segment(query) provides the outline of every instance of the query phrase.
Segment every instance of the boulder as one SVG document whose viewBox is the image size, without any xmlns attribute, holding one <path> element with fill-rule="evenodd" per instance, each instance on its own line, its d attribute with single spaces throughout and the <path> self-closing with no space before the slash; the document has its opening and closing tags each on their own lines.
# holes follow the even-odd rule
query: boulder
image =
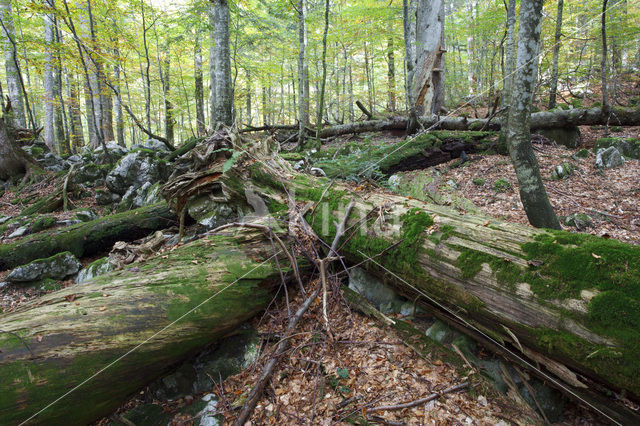
<svg viewBox="0 0 640 426">
<path fill-rule="evenodd" d="M 385 284 L 377 278 L 369 274 L 362 269 L 355 267 L 350 273 L 349 288 L 360 294 L 364 297 L 374 306 L 379 310 L 386 314 L 394 312 L 400 312 L 405 301 L 400 298 L 393 289 Z"/>
<path fill-rule="evenodd" d="M 636 139 L 629 138 L 625 139 L 621 138 L 614 138 L 608 137 L 606 138 L 601 138 L 597 140 L 594 146 L 594 152 L 596 152 L 603 148 L 615 147 L 624 157 L 629 158 L 640 159 L 640 140 Z"/>
<path fill-rule="evenodd" d="M 56 172 L 62 171 L 69 167 L 65 160 L 61 158 L 50 152 L 44 154 L 43 159 L 39 160 L 45 170 Z"/>
<path fill-rule="evenodd" d="M 28 234 L 29 230 L 29 226 L 28 225 L 24 225 L 19 227 L 9 235 L 8 234 L 8 238 L 14 238 L 21 237 Z"/>
<path fill-rule="evenodd" d="M 618 149 L 612 146 L 608 148 L 599 148 L 596 154 L 595 167 L 603 169 L 601 168 L 609 169 L 618 167 L 623 166 L 625 162 L 621 154 Z"/>
<path fill-rule="evenodd" d="M 75 218 L 82 222 L 88 222 L 92 220 L 98 219 L 98 215 L 91 209 L 87 208 L 84 209 L 82 209 L 76 210 L 75 214 Z"/>
<path fill-rule="evenodd" d="M 108 191 L 103 189 L 97 189 L 95 197 L 97 204 L 102 206 L 111 205 L 120 202 L 121 196 Z"/>
<path fill-rule="evenodd" d="M 574 213 L 561 219 L 565 226 L 575 227 L 577 230 L 582 231 L 588 228 L 593 226 L 592 218 L 586 214 L 578 213 Z"/>
<path fill-rule="evenodd" d="M 190 200 L 188 207 L 188 214 L 201 225 L 211 229 L 234 221 L 237 217 L 237 215 L 229 205 L 212 200 L 208 195 L 201 195 Z"/>
<path fill-rule="evenodd" d="M 583 148 L 579 150 L 572 156 L 572 158 L 577 159 L 585 159 L 589 157 L 589 151 L 585 148 Z"/>
<path fill-rule="evenodd" d="M 97 147 L 92 153 L 94 160 L 97 164 L 103 165 L 117 162 L 121 158 L 125 156 L 129 151 L 125 148 L 112 141 L 105 143 L 109 155 L 106 154 L 102 146 Z"/>
<path fill-rule="evenodd" d="M 567 178 L 573 174 L 574 168 L 573 164 L 566 162 L 555 167 L 552 172 L 552 179 L 557 180 L 561 180 Z"/>
<path fill-rule="evenodd" d="M 537 134 L 539 134 L 554 142 L 558 145 L 562 145 L 571 148 L 576 148 L 579 146 L 581 139 L 581 135 L 580 131 L 578 127 L 566 127 L 562 128 L 544 129 L 539 129 L 534 132 Z"/>
<path fill-rule="evenodd" d="M 108 166 L 102 166 L 92 162 L 81 165 L 80 167 L 73 177 L 73 182 L 77 184 L 84 184 L 88 186 L 101 186 L 104 184 L 104 180 L 109 170 Z"/>
<path fill-rule="evenodd" d="M 140 150 L 132 152 L 121 158 L 117 165 L 109 172 L 106 178 L 106 185 L 109 190 L 116 194 L 123 195 L 127 193 L 131 187 L 140 188 L 147 182 L 153 183 L 163 181 L 169 176 L 169 168 L 167 162 L 156 157 L 152 152 L 145 150 Z"/>
<path fill-rule="evenodd" d="M 63 252 L 48 258 L 35 260 L 29 264 L 17 267 L 7 275 L 6 280 L 13 283 L 19 283 L 39 281 L 49 278 L 54 279 L 61 279 L 76 274 L 82 266 L 76 257 L 69 252 Z"/>
<path fill-rule="evenodd" d="M 81 165 L 84 161 L 80 155 L 72 155 L 66 159 L 66 162 L 70 168 L 73 165 L 77 165 L 75 166 Z"/>
</svg>

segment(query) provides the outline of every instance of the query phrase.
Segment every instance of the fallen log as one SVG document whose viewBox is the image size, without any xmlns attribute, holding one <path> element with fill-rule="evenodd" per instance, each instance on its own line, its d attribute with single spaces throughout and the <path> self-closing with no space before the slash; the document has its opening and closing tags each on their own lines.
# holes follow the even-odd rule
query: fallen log
<svg viewBox="0 0 640 426">
<path fill-rule="evenodd" d="M 372 272 L 395 286 L 412 300 L 442 309 L 528 360 L 530 366 L 539 366 L 565 393 L 583 400 L 591 400 L 604 415 L 622 421 L 639 418 L 622 404 L 611 399 L 606 403 L 598 403 L 593 394 L 623 395 L 635 401 L 640 401 L 640 365 L 637 361 L 640 337 L 640 247 L 585 234 L 536 229 L 518 224 L 505 222 L 479 214 L 463 214 L 454 209 L 379 191 L 371 192 L 293 172 L 286 164 L 276 168 L 275 162 L 269 162 L 269 167 L 257 164 L 251 165 L 251 191 L 262 194 L 271 212 L 285 211 L 287 196 L 282 189 L 286 185 L 288 194 L 295 193 L 297 202 L 321 203 L 307 213 L 307 220 L 318 235 L 330 238 L 335 234 L 334 220 L 341 207 L 355 199 L 354 213 L 348 223 L 349 231 L 339 252 L 349 262 L 362 264 Z M 232 178 L 225 185 L 235 186 Z M 223 174 L 221 182 L 231 178 Z"/>
<path fill-rule="evenodd" d="M 583 125 L 603 125 L 636 126 L 640 125 L 640 109 L 622 108 L 613 108 L 610 115 L 603 112 L 601 108 L 580 108 L 580 109 L 545 111 L 532 113 L 530 125 L 532 130 L 551 129 L 557 128 L 572 127 Z M 406 130 L 408 123 L 408 117 L 394 117 L 386 120 L 371 120 L 344 124 L 324 128 L 320 134 L 321 138 L 358 133 L 392 130 Z M 434 116 L 420 118 L 420 124 L 425 128 L 433 130 L 500 130 L 500 121 L 487 119 L 473 119 L 465 117 Z"/>
<path fill-rule="evenodd" d="M 43 231 L 26 237 L 13 242 L 0 244 L 0 271 L 26 264 L 36 259 L 45 258 L 64 251 L 70 251 L 77 257 L 90 255 L 110 249 L 113 244 L 118 241 L 132 241 L 147 235 L 156 230 L 166 228 L 177 223 L 177 219 L 164 202 L 153 205 L 96 219 L 91 221 L 57 229 Z"/>
<path fill-rule="evenodd" d="M 286 255 L 278 255 L 267 237 L 260 230 L 232 230 L 222 235 L 210 236 L 122 270 L 98 277 L 91 281 L 46 295 L 14 312 L 0 316 L 0 395 L 0 424 L 87 424 L 115 410 L 127 397 L 216 339 L 232 333 L 241 324 L 267 306 L 273 295 L 272 289 L 281 281 L 280 268 L 286 273 L 290 270 Z"/>
</svg>

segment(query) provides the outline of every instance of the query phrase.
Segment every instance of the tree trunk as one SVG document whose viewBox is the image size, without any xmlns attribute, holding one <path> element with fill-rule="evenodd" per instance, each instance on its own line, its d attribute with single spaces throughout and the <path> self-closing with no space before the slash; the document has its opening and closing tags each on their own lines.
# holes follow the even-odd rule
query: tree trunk
<svg viewBox="0 0 640 426">
<path fill-rule="evenodd" d="M 507 142 L 511 158 L 518 180 L 520 197 L 529 221 L 533 226 L 557 229 L 561 229 L 560 225 L 544 188 L 538 164 L 530 139 L 530 124 L 532 94 L 536 83 L 537 73 L 538 52 L 541 26 L 542 0 L 523 0 L 520 9 L 520 24 L 518 38 L 517 67 L 514 83 L 513 104 L 510 108 L 507 132 Z"/>
<path fill-rule="evenodd" d="M 563 4 L 563 0 L 558 0 L 555 35 L 553 50 L 553 54 L 552 71 L 550 87 L 548 109 L 554 109 L 556 106 L 556 97 L 558 82 L 558 63 L 559 59 L 560 43 L 562 35 L 562 24 Z"/>
<path fill-rule="evenodd" d="M 530 125 L 531 130 L 568 128 L 585 125 L 604 125 L 609 121 L 610 125 L 631 126 L 640 126 L 640 109 L 622 108 L 612 108 L 611 117 L 599 108 L 584 108 L 568 110 L 544 111 L 531 114 Z M 395 117 L 387 120 L 373 120 L 349 123 L 324 128 L 321 134 L 321 138 L 348 134 L 389 130 L 399 130 L 406 129 L 409 122 L 409 118 Z M 420 122 L 425 128 L 447 130 L 501 130 L 501 120 L 477 119 L 469 119 L 465 117 L 433 117 L 421 118 Z"/>
<path fill-rule="evenodd" d="M 298 119 L 299 123 L 298 136 L 298 146 L 303 146 L 305 139 L 306 128 L 309 124 L 309 81 L 308 72 L 307 47 L 306 16 L 306 0 L 298 0 L 298 64 Z"/>
<path fill-rule="evenodd" d="M 43 296 L 38 302 L 0 317 L 0 346 L 2 353 L 0 368 L 2 399 L 0 403 L 0 424 L 14 424 L 25 422 L 32 424 L 88 424 L 116 409 L 126 398 L 208 344 L 235 332 L 240 325 L 266 307 L 272 298 L 274 285 L 281 279 L 270 240 L 253 229 L 232 235 L 208 237 L 170 251 L 166 254 L 85 283 Z M 283 272 L 288 270 L 286 257 L 278 256 Z"/>
<path fill-rule="evenodd" d="M 23 158 L 16 154 L 11 140 L 5 124 L 4 117 L 0 117 L 0 180 L 7 180 L 15 176 L 22 174 L 26 172 L 26 164 Z"/>
<path fill-rule="evenodd" d="M 608 0 L 603 0 L 602 6 L 601 21 L 601 39 L 602 43 L 601 62 L 600 66 L 601 68 L 601 75 L 602 107 L 604 111 L 609 112 L 609 102 L 607 84 L 607 45 L 606 26 L 607 6 Z"/>
<path fill-rule="evenodd" d="M 165 47 L 164 69 L 163 78 L 163 87 L 165 118 L 165 136 L 168 142 L 172 145 L 174 145 L 174 128 L 175 120 L 173 116 L 173 104 L 169 98 L 170 92 L 170 60 L 169 43 L 167 43 Z"/>
<path fill-rule="evenodd" d="M 500 136 L 501 143 L 506 143 L 507 138 L 507 134 L 506 130 L 508 126 L 509 112 L 512 104 L 513 94 L 513 85 L 514 79 L 516 58 L 515 35 L 516 7 L 516 0 L 509 0 L 506 12 L 506 22 L 507 34 L 505 54 L 505 63 L 503 75 L 502 106 L 505 110 L 501 115 L 502 125 Z"/>
<path fill-rule="evenodd" d="M 66 75 L 68 95 L 69 124 L 70 132 L 70 136 L 73 152 L 79 152 L 80 148 L 84 145 L 84 134 L 81 117 L 80 102 L 78 84 L 75 77 L 72 72 L 67 72 Z"/>
<path fill-rule="evenodd" d="M 417 15 L 416 64 L 415 73 L 413 77 L 412 96 L 416 105 L 418 115 L 429 115 L 433 113 L 439 113 L 443 104 L 442 100 L 443 96 L 444 62 L 443 54 L 444 4 L 442 0 L 434 1 L 420 0 Z"/>
<path fill-rule="evenodd" d="M 204 108 L 204 93 L 203 80 L 202 57 L 200 35 L 200 31 L 196 29 L 195 35 L 194 54 L 194 64 L 195 94 L 194 94 L 196 106 L 197 136 L 202 137 L 206 134 L 206 130 Z"/>
<path fill-rule="evenodd" d="M 124 134 L 124 119 L 122 109 L 122 100 L 120 94 L 120 53 L 119 48 L 117 45 L 117 39 L 116 41 L 116 46 L 114 49 L 114 54 L 116 61 L 114 65 L 114 77 L 115 81 L 114 85 L 117 91 L 114 103 L 115 103 L 116 129 L 116 137 L 118 145 L 126 148 L 126 144 Z"/>
<path fill-rule="evenodd" d="M 388 110 L 394 113 L 396 109 L 396 105 L 395 66 L 395 62 L 394 41 L 393 36 L 389 36 L 387 43 L 387 49 L 388 71 L 387 75 L 388 83 Z"/>
<path fill-rule="evenodd" d="M 26 264 L 38 258 L 45 258 L 64 251 L 69 251 L 78 257 L 91 255 L 109 249 L 117 241 L 131 241 L 147 235 L 155 230 L 168 227 L 175 223 L 175 217 L 164 203 L 158 204 L 100 218 L 93 221 L 47 231 L 31 235 L 11 243 L 5 243 L 0 246 L 0 271 Z"/>
<path fill-rule="evenodd" d="M 215 53 L 213 57 L 214 63 L 215 77 L 214 82 L 215 86 L 214 111 L 215 115 L 212 127 L 220 124 L 231 126 L 233 122 L 232 111 L 232 105 L 233 103 L 231 85 L 231 63 L 229 39 L 229 22 L 230 18 L 229 7 L 227 0 L 214 0 L 214 45 Z"/>
<path fill-rule="evenodd" d="M 16 43 L 11 4 L 11 0 L 0 0 L 0 17 L 2 20 L 2 28 L 0 32 L 2 35 L 2 49 L 4 53 L 8 95 L 12 106 L 12 123 L 15 127 L 22 128 L 26 128 L 25 107 L 19 67 L 18 62 Z"/>
<path fill-rule="evenodd" d="M 417 127 L 417 119 L 416 100 L 413 91 L 413 86 L 415 70 L 415 56 L 416 50 L 415 41 L 416 43 L 415 8 L 411 7 L 409 0 L 403 0 L 403 32 L 405 44 L 405 65 L 406 69 L 405 88 L 405 94 L 408 106 L 409 118 L 406 128 L 409 134 L 413 133 Z"/>
<path fill-rule="evenodd" d="M 54 58 L 54 16 L 52 11 L 44 14 L 44 31 L 45 47 L 44 84 L 44 126 L 43 135 L 45 144 L 48 146 L 50 151 L 54 153 L 58 153 L 54 129 L 54 105 L 55 101 L 54 96 Z"/>
<path fill-rule="evenodd" d="M 329 26 L 329 16 L 330 4 L 329 0 L 326 0 L 325 5 L 323 38 L 322 51 L 322 76 L 319 96 L 316 126 L 316 139 L 319 139 L 322 128 L 323 120 L 323 115 L 325 99 L 325 94 L 327 75 L 327 65 L 326 61 L 327 45 L 327 38 Z"/>
</svg>

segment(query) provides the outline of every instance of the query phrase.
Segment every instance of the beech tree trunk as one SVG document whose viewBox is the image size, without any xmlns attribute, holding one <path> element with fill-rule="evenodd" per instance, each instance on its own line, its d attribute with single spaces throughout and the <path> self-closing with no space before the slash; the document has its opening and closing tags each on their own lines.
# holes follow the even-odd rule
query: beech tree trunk
<svg viewBox="0 0 640 426">
<path fill-rule="evenodd" d="M 272 289 L 281 279 L 270 240 L 256 230 L 239 232 L 232 231 L 226 236 L 212 236 L 175 249 L 153 259 L 72 287 L 43 296 L 37 302 L 0 317 L 0 349 L 2 353 L 0 360 L 0 424 L 22 423 L 49 425 L 88 424 L 116 409 L 126 398 L 208 344 L 235 331 L 244 322 L 266 307 L 272 298 Z M 286 257 L 278 256 L 283 272 L 288 270 Z"/>
<path fill-rule="evenodd" d="M 44 15 L 44 36 L 46 48 L 44 71 L 44 128 L 43 135 L 45 143 L 52 153 L 57 153 L 57 149 L 54 130 L 54 105 L 55 101 L 54 96 L 54 29 L 54 16 L 52 11 Z"/>
<path fill-rule="evenodd" d="M 562 34 L 562 24 L 563 4 L 563 0 L 558 0 L 555 35 L 553 50 L 552 71 L 550 87 L 548 109 L 554 109 L 556 106 L 556 98 L 558 82 L 558 68 L 560 45 Z"/>
<path fill-rule="evenodd" d="M 223 124 L 230 127 L 233 123 L 232 110 L 231 69 L 231 63 L 229 39 L 229 22 L 230 18 L 229 7 L 227 0 L 213 0 L 214 8 L 214 21 L 215 27 L 213 40 L 215 52 L 213 59 L 215 94 L 213 110 L 215 115 L 212 127 L 218 124 Z"/>
<path fill-rule="evenodd" d="M 305 139 L 306 128 L 309 124 L 309 79 L 308 74 L 307 47 L 306 16 L 306 0 L 298 0 L 297 10 L 298 12 L 298 64 L 297 62 L 298 71 L 298 145 L 302 146 Z"/>
<path fill-rule="evenodd" d="M 201 37 L 200 32 L 197 28 L 195 32 L 194 57 L 194 85 L 195 83 L 194 93 L 196 108 L 197 134 L 199 137 L 203 137 L 206 133 L 205 117 L 204 110 L 204 96 L 203 77 L 201 43 Z"/>
<path fill-rule="evenodd" d="M 2 23 L 0 30 L 2 37 L 2 49 L 4 53 L 6 78 L 8 95 L 12 106 L 12 123 L 15 127 L 22 128 L 26 127 L 24 94 L 21 79 L 18 61 L 12 10 L 10 0 L 0 0 L 0 16 Z"/>
</svg>

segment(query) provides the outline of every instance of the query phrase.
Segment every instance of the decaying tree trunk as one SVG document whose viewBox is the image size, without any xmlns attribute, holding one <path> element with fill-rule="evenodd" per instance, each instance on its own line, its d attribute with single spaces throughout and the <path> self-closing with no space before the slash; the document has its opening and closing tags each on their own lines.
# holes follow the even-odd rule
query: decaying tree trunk
<svg viewBox="0 0 640 426">
<path fill-rule="evenodd" d="M 606 125 L 609 116 L 600 108 L 582 108 L 558 111 L 542 111 L 531 114 L 530 126 L 531 130 L 553 129 L 586 125 Z M 364 121 L 344 124 L 324 128 L 320 136 L 323 138 L 354 133 L 370 132 L 388 130 L 402 130 L 406 128 L 408 121 L 407 117 L 395 117 L 389 119 Z M 419 119 L 424 128 L 448 130 L 501 130 L 500 119 L 471 119 L 464 117 L 428 117 Z M 640 108 L 612 108 L 609 125 L 636 126 L 640 125 Z"/>
<path fill-rule="evenodd" d="M 426 1 L 422 0 L 418 3 L 416 24 L 417 28 L 416 35 L 416 65 L 412 83 L 413 99 L 418 110 L 418 116 L 440 113 L 440 109 L 444 106 L 444 60 L 443 53 L 445 52 L 443 43 L 444 39 L 443 33 L 444 29 L 444 1 Z"/>
<path fill-rule="evenodd" d="M 339 207 L 354 199 L 356 206 L 348 223 L 352 228 L 339 252 L 351 263 L 362 263 L 370 271 L 393 284 L 409 298 L 456 315 L 542 370 L 564 391 L 594 401 L 594 394 L 608 388 L 637 401 L 640 396 L 640 365 L 636 362 L 640 342 L 640 321 L 637 316 L 638 302 L 634 295 L 640 287 L 640 270 L 635 261 L 640 255 L 640 247 L 589 235 L 536 229 L 518 224 L 507 223 L 481 215 L 463 214 L 454 209 L 386 193 L 353 191 L 350 187 L 280 169 L 270 162 L 269 167 L 253 167 L 252 192 L 264 194 L 270 210 L 275 211 L 288 199 L 282 188 L 286 185 L 289 194 L 295 193 L 297 201 L 322 203 L 307 214 L 307 220 L 318 234 L 330 239 L 335 231 L 334 221 Z M 595 396 L 597 408 L 617 419 L 633 418 L 634 414 L 623 406 L 612 401 L 598 402 Z M 224 182 L 228 174 L 219 177 L 223 185 L 237 188 L 233 181 Z"/>
<path fill-rule="evenodd" d="M 3 396 L 0 400 L 0 424 L 68 424 L 71 418 L 74 424 L 87 424 L 113 411 L 130 395 L 209 343 L 234 332 L 239 325 L 265 308 L 271 299 L 273 286 L 280 282 L 280 274 L 270 240 L 257 230 L 230 231 L 228 236 L 216 235 L 185 245 L 156 258 L 66 289 L 49 294 L 15 312 L 0 316 L 0 388 Z M 286 256 L 279 258 L 280 267 L 286 272 L 288 267 Z"/>
<path fill-rule="evenodd" d="M 156 230 L 166 228 L 177 223 L 175 216 L 163 202 L 134 210 L 103 217 L 92 221 L 53 230 L 47 230 L 26 237 L 11 243 L 3 243 L 0 247 L 0 271 L 26 264 L 36 259 L 45 258 L 64 251 L 69 251 L 78 257 L 90 255 L 109 249 L 117 241 L 132 241 L 147 235 Z"/>
</svg>

